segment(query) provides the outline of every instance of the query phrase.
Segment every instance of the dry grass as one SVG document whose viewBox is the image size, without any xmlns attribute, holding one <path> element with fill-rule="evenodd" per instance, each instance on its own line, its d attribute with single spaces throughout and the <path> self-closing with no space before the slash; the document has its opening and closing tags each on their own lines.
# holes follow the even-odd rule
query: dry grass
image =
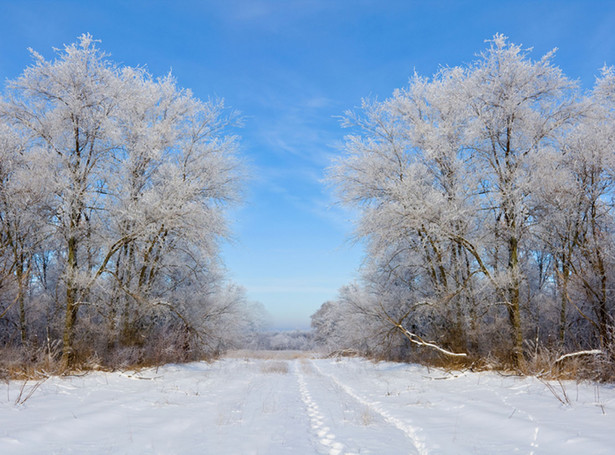
<svg viewBox="0 0 615 455">
<path fill-rule="evenodd" d="M 309 363 L 305 358 L 300 360 L 300 364 L 302 373 L 304 374 L 311 375 L 315 373 L 314 369 L 311 363 Z"/>
<path fill-rule="evenodd" d="M 407 360 L 430 367 L 440 368 L 447 371 L 458 371 L 462 370 L 479 371 L 497 371 L 514 375 L 525 376 L 535 376 L 541 379 L 550 380 L 571 380 L 615 383 L 615 354 L 612 350 L 598 355 L 585 355 L 573 356 L 561 359 L 562 352 L 545 348 L 538 348 L 526 356 L 525 363 L 520 367 L 514 364 L 512 356 L 501 353 L 480 357 L 476 356 L 460 359 L 443 356 L 425 358 L 419 355 Z"/>
<path fill-rule="evenodd" d="M 302 351 L 282 350 L 284 351 L 262 350 L 236 350 L 232 351 L 228 351 L 223 357 L 230 358 L 248 359 L 269 360 L 293 360 L 305 358 L 312 358 L 314 354 L 312 352 Z"/>
<path fill-rule="evenodd" d="M 371 411 L 369 407 L 365 406 L 362 411 L 360 417 L 360 423 L 364 426 L 368 426 L 374 423 L 374 416 Z"/>
<path fill-rule="evenodd" d="M 110 371 L 131 369 L 132 370 L 172 363 L 181 363 L 200 360 L 208 360 L 214 357 L 214 353 L 206 353 L 196 345 L 192 345 L 184 333 L 170 330 L 151 336 L 147 345 L 123 345 L 111 344 L 107 340 L 83 335 L 74 341 L 75 356 L 69 369 L 62 362 L 62 353 L 61 342 L 48 340 L 44 345 L 10 346 L 0 346 L 0 380 L 21 380 L 46 378 L 50 376 L 72 374 L 98 370 Z"/>
<path fill-rule="evenodd" d="M 527 361 L 527 374 L 550 380 L 586 380 L 600 382 L 615 382 L 615 357 L 611 359 L 609 354 L 605 353 L 597 355 L 585 355 L 573 356 L 566 358 L 560 358 L 560 353 L 544 350 L 539 350 Z"/>
<path fill-rule="evenodd" d="M 50 353 L 43 349 L 29 349 L 8 346 L 0 349 L 0 380 L 27 380 L 31 379 L 38 380 L 46 378 L 50 376 L 62 374 L 64 371 L 59 361 L 59 350 L 53 349 Z"/>
<path fill-rule="evenodd" d="M 289 367 L 287 362 L 283 361 L 268 361 L 260 364 L 260 371 L 265 374 L 289 374 Z"/>
</svg>

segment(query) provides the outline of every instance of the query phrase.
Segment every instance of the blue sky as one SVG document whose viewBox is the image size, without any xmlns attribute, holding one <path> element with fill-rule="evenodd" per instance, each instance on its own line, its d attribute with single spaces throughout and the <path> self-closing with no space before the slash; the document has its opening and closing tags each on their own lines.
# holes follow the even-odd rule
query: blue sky
<svg viewBox="0 0 615 455">
<path fill-rule="evenodd" d="M 14 1 L 0 0 L 0 78 L 16 78 L 31 61 L 26 48 L 32 48 L 50 58 L 53 49 L 72 42 L 82 33 L 91 33 L 117 64 L 146 66 L 157 77 L 172 71 L 181 86 L 191 89 L 199 98 L 221 97 L 228 106 L 241 112 L 245 126 L 236 132 L 242 137 L 241 155 L 248 161 L 252 178 L 247 182 L 244 204 L 230 213 L 234 239 L 221 250 L 231 278 L 246 288 L 249 299 L 262 302 L 271 314 L 274 329 L 309 328 L 309 316 L 325 301 L 335 298 L 338 288 L 357 278 L 362 255 L 362 247 L 351 242 L 353 214 L 336 205 L 332 190 L 322 183 L 325 169 L 339 152 L 346 131 L 340 128 L 338 115 L 359 105 L 362 97 L 384 98 L 406 84 L 413 71 L 429 77 L 442 65 L 452 66 L 470 62 L 496 32 L 506 34 L 512 42 L 534 48 L 535 59 L 557 46 L 555 62 L 570 77 L 589 89 L 600 66 L 615 63 L 615 1 L 502 1 L 430 1 L 344 0 L 284 1 L 280 0 L 174 1 L 114 0 Z"/>
</svg>

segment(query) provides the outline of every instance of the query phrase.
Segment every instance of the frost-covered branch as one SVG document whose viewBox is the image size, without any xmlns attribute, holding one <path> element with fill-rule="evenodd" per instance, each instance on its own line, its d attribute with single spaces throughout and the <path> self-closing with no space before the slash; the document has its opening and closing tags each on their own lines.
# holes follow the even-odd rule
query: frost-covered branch
<svg viewBox="0 0 615 455">
<path fill-rule="evenodd" d="M 562 355 L 556 359 L 554 363 L 557 363 L 565 359 L 579 356 L 590 355 L 602 355 L 605 353 L 601 350 L 597 349 L 592 349 L 594 350 L 586 350 L 574 352 Z"/>
</svg>

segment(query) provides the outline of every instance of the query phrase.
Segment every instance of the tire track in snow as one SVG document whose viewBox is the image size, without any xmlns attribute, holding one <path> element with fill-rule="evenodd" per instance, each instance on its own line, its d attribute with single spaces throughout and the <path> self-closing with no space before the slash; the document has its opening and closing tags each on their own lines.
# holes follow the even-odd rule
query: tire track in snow
<svg viewBox="0 0 615 455">
<path fill-rule="evenodd" d="M 353 389 L 342 382 L 332 375 L 323 372 L 315 363 L 310 361 L 310 363 L 320 375 L 328 378 L 339 387 L 348 395 L 352 398 L 381 416 L 387 422 L 403 432 L 409 438 L 419 455 L 429 455 L 430 452 L 423 438 L 417 433 L 421 430 L 393 416 L 387 411 L 381 407 L 379 403 L 370 401 L 356 393 Z"/>
<path fill-rule="evenodd" d="M 328 455 L 342 455 L 344 448 L 343 444 L 335 441 L 336 436 L 331 432 L 330 428 L 324 425 L 324 418 L 318 406 L 313 400 L 308 390 L 304 376 L 299 370 L 298 364 L 295 361 L 295 374 L 298 380 L 301 398 L 307 408 L 310 419 L 312 429 L 319 439 L 319 443 L 323 445 L 327 451 Z M 343 455 L 356 455 L 353 453 L 347 452 Z"/>
</svg>

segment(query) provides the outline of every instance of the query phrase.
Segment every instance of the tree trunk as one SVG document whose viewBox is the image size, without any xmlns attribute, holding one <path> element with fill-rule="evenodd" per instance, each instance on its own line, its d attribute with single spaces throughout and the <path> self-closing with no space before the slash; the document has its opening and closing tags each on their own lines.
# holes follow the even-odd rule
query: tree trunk
<svg viewBox="0 0 615 455">
<path fill-rule="evenodd" d="M 75 237 L 71 237 L 68 241 L 68 247 L 66 291 L 66 311 L 63 338 L 62 365 L 68 369 L 74 362 L 75 356 L 73 344 L 74 332 L 74 327 L 76 322 L 78 309 L 76 276 L 77 268 L 77 241 Z"/>
<path fill-rule="evenodd" d="M 24 268 L 25 266 L 24 262 L 23 253 L 19 258 L 19 262 L 17 265 L 16 270 L 18 285 L 18 293 L 17 297 L 19 306 L 19 318 L 20 332 L 22 345 L 26 346 L 27 340 L 27 324 L 26 320 L 25 299 L 24 293 L 25 293 L 24 279 L 25 272 Z"/>
<path fill-rule="evenodd" d="M 570 269 L 568 264 L 566 258 L 563 258 L 562 266 L 561 289 L 561 300 L 559 332 L 559 343 L 561 348 L 563 348 L 565 343 L 566 331 L 567 319 L 566 314 L 567 310 L 568 288 L 570 272 Z"/>
<path fill-rule="evenodd" d="M 513 338 L 513 363 L 516 368 L 523 369 L 525 361 L 523 354 L 523 334 L 521 321 L 520 302 L 520 282 L 518 274 L 518 240 L 515 236 L 511 236 L 509 240 L 509 261 L 508 268 L 511 275 L 508 290 L 508 303 L 509 317 L 511 325 Z"/>
</svg>

